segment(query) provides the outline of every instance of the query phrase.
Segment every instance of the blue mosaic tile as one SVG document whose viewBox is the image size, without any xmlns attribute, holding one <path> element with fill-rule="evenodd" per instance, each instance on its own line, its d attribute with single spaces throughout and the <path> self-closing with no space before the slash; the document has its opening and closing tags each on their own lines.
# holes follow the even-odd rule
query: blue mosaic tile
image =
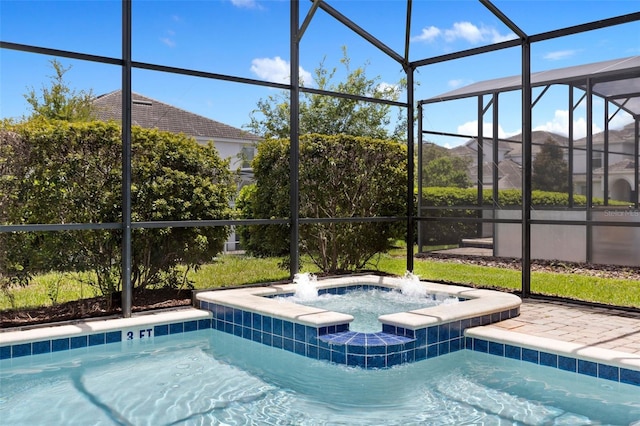
<svg viewBox="0 0 640 426">
<path fill-rule="evenodd" d="M 292 352 L 294 351 L 294 342 L 293 340 L 288 338 L 284 338 L 283 341 L 283 349 L 287 351 Z"/>
<path fill-rule="evenodd" d="M 273 338 L 272 334 L 264 332 L 262 332 L 261 335 L 262 335 L 261 340 L 263 344 L 270 346 L 273 344 L 272 339 Z"/>
<path fill-rule="evenodd" d="M 256 329 L 252 330 L 252 335 L 251 340 L 255 341 L 256 342 L 262 343 L 262 332 L 259 330 L 254 330 Z"/>
<path fill-rule="evenodd" d="M 482 325 L 482 318 L 480 317 L 474 317 L 472 318 L 471 319 L 471 327 L 477 327 Z"/>
<path fill-rule="evenodd" d="M 455 338 L 457 339 L 452 339 L 450 342 L 450 352 L 455 352 L 460 350 L 463 349 L 463 338 Z"/>
<path fill-rule="evenodd" d="M 505 350 L 505 345 L 500 343 L 492 342 L 490 340 L 488 347 L 488 353 L 494 355 L 500 356 L 504 356 Z"/>
<path fill-rule="evenodd" d="M 420 347 L 421 346 L 425 346 L 427 343 L 427 330 L 428 329 L 425 328 L 421 329 L 415 330 L 414 335 L 415 340 L 416 338 L 416 346 Z"/>
<path fill-rule="evenodd" d="M 294 326 L 292 322 L 287 321 L 283 321 L 283 330 L 282 335 L 286 338 L 293 339 L 294 337 Z"/>
<path fill-rule="evenodd" d="M 273 322 L 273 327 L 272 331 L 274 335 L 278 335 L 282 336 L 283 334 L 283 320 L 278 318 L 274 318 L 272 322 Z"/>
<path fill-rule="evenodd" d="M 245 336 L 243 334 L 245 329 L 240 325 L 238 324 L 234 324 L 233 327 L 233 334 L 236 336 L 241 337 Z"/>
<path fill-rule="evenodd" d="M 558 355 L 540 351 L 539 356 L 539 361 L 540 365 L 556 368 L 558 367 Z"/>
<path fill-rule="evenodd" d="M 263 316 L 262 319 L 262 330 L 267 333 L 271 333 L 273 332 L 273 328 L 272 326 L 273 322 L 272 317 L 267 316 Z"/>
<path fill-rule="evenodd" d="M 427 358 L 433 358 L 438 356 L 438 345 L 436 344 L 431 345 L 427 346 Z"/>
<path fill-rule="evenodd" d="M 319 357 L 319 350 L 318 346 L 312 345 L 307 345 L 307 354 L 306 356 L 313 359 L 318 359 Z"/>
<path fill-rule="evenodd" d="M 539 363 L 539 352 L 536 350 L 526 348 L 522 348 L 522 361 L 531 362 L 537 364 Z"/>
<path fill-rule="evenodd" d="M 83 348 L 88 346 L 88 338 L 87 334 L 82 336 L 75 336 L 70 338 L 70 348 L 73 349 Z"/>
<path fill-rule="evenodd" d="M 442 342 L 438 344 L 438 355 L 444 355 L 450 353 L 449 341 L 445 342 Z"/>
<path fill-rule="evenodd" d="M 577 372 L 577 360 L 574 358 L 562 356 L 558 356 L 558 368 L 565 371 L 573 372 Z"/>
<path fill-rule="evenodd" d="M 51 350 L 54 352 L 65 351 L 70 349 L 70 339 L 68 338 L 59 338 L 61 339 L 56 339 L 52 340 Z"/>
<path fill-rule="evenodd" d="M 282 336 L 277 335 L 273 335 L 272 340 L 272 346 L 276 348 L 282 349 L 283 347 L 283 340 Z"/>
<path fill-rule="evenodd" d="M 253 313 L 252 316 L 252 327 L 256 330 L 262 330 L 263 328 L 262 322 L 263 320 L 263 316 L 257 313 Z"/>
<path fill-rule="evenodd" d="M 230 334 L 234 334 L 234 330 L 235 328 L 233 324 L 229 322 L 224 322 L 224 330 L 225 332 Z"/>
<path fill-rule="evenodd" d="M 243 326 L 248 328 L 252 327 L 252 312 L 248 311 L 241 310 L 242 314 L 242 318 L 241 322 Z"/>
<path fill-rule="evenodd" d="M 251 328 L 242 326 L 243 327 L 239 327 L 241 330 L 241 336 L 246 339 L 251 340 L 252 340 L 252 330 Z"/>
<path fill-rule="evenodd" d="M 637 386 L 640 386 L 640 371 L 631 370 L 624 368 L 620 368 L 620 382 Z"/>
<path fill-rule="evenodd" d="M 306 349 L 307 345 L 305 343 L 297 341 L 294 341 L 294 352 L 299 355 L 306 356 L 307 348 Z"/>
<path fill-rule="evenodd" d="M 394 326 L 387 324 L 383 324 L 382 327 L 382 331 L 386 333 L 392 334 L 396 334 L 396 329 Z"/>
<path fill-rule="evenodd" d="M 433 344 L 438 342 L 439 341 L 438 336 L 438 329 L 437 325 L 432 327 L 428 327 L 427 330 L 427 344 Z"/>
<path fill-rule="evenodd" d="M 593 377 L 597 377 L 597 363 L 589 361 L 583 360 L 578 360 L 578 373 L 583 374 L 585 374 Z"/>
<path fill-rule="evenodd" d="M 438 336 L 439 341 L 443 341 L 448 340 L 450 339 L 450 335 L 449 324 L 447 323 L 448 324 L 443 324 L 438 326 L 438 332 L 439 338 Z"/>
<path fill-rule="evenodd" d="M 34 355 L 39 354 L 50 353 L 51 351 L 51 341 L 48 340 L 46 341 L 33 342 L 32 345 L 32 354 Z"/>
<path fill-rule="evenodd" d="M 318 359 L 322 360 L 331 361 L 331 352 L 328 348 L 320 347 L 318 349 Z"/>
<path fill-rule="evenodd" d="M 105 333 L 97 333 L 99 334 L 95 334 L 89 335 L 89 340 L 88 338 L 89 346 L 91 346 L 101 345 L 105 344 Z"/>
<path fill-rule="evenodd" d="M 366 368 L 372 368 L 381 369 L 386 367 L 386 357 L 384 356 L 369 356 L 368 358 L 367 356 L 367 361 Z"/>
<path fill-rule="evenodd" d="M 169 324 L 169 334 L 179 334 L 184 332 L 184 328 L 183 323 L 179 322 L 180 323 L 175 323 Z"/>
<path fill-rule="evenodd" d="M 201 319 L 197 321 L 197 329 L 200 330 L 211 328 L 212 328 L 213 320 L 211 319 Z"/>
<path fill-rule="evenodd" d="M 191 320 L 193 321 L 188 321 L 184 322 L 184 332 L 189 332 L 198 330 L 198 322 L 195 320 Z"/>
<path fill-rule="evenodd" d="M 11 347 L 9 346 L 3 346 L 1 347 L 0 348 L 0 359 L 7 359 L 11 358 Z"/>
<path fill-rule="evenodd" d="M 243 318 L 244 314 L 242 310 L 240 309 L 233 308 L 233 317 L 232 322 L 236 325 L 242 325 L 243 323 Z"/>
<path fill-rule="evenodd" d="M 159 336 L 164 336 L 169 334 L 169 329 L 168 325 L 164 324 L 166 325 L 156 325 L 154 328 L 154 336 L 158 337 Z"/>
<path fill-rule="evenodd" d="M 331 361 L 338 364 L 346 364 L 346 354 L 338 351 L 332 350 L 331 353 Z"/>
<path fill-rule="evenodd" d="M 107 332 L 105 335 L 105 343 L 112 343 L 121 342 L 122 340 L 122 332 L 118 330 L 119 331 L 115 331 Z"/>
<path fill-rule="evenodd" d="M 516 346 L 505 344 L 505 354 L 504 356 L 508 358 L 517 360 L 521 360 L 521 348 Z"/>
<path fill-rule="evenodd" d="M 305 342 L 306 340 L 306 332 L 305 325 L 296 323 L 294 325 L 294 339 L 301 342 Z"/>
<path fill-rule="evenodd" d="M 598 364 L 598 377 L 603 379 L 610 380 L 618 382 L 620 378 L 620 369 L 616 367 L 603 364 Z"/>
<path fill-rule="evenodd" d="M 12 346 L 12 356 L 13 358 L 17 357 L 28 356 L 32 355 L 31 344 L 32 343 L 26 343 L 22 344 L 17 344 Z"/>
<path fill-rule="evenodd" d="M 461 337 L 463 331 L 461 321 L 454 321 L 449 324 L 449 334 L 451 339 L 455 339 Z"/>
<path fill-rule="evenodd" d="M 493 313 L 490 315 L 490 319 L 491 323 L 499 322 L 501 319 L 501 313 L 499 312 L 495 313 Z"/>
<path fill-rule="evenodd" d="M 473 346 L 474 351 L 486 353 L 488 352 L 488 341 L 481 339 L 474 339 L 474 348 Z"/>
<path fill-rule="evenodd" d="M 386 358 L 387 360 L 387 365 L 389 366 L 398 365 L 400 364 L 402 360 L 401 353 L 399 352 L 392 352 L 394 353 L 389 353 Z"/>
</svg>

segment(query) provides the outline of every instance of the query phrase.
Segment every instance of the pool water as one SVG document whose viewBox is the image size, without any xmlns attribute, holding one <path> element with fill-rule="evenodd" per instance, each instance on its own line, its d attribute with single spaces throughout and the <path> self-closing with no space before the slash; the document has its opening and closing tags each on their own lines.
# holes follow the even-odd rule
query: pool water
<svg viewBox="0 0 640 426">
<path fill-rule="evenodd" d="M 640 388 L 471 351 L 460 351 L 430 360 L 379 370 L 352 368 L 314 360 L 213 330 L 202 330 L 145 341 L 129 342 L 0 361 L 0 420 L 6 425 L 252 425 L 370 425 L 519 424 L 536 425 L 559 424 L 640 424 Z"/>
<path fill-rule="evenodd" d="M 350 324 L 349 330 L 366 333 L 380 332 L 382 327 L 377 318 L 382 315 L 408 311 L 430 307 L 445 303 L 459 303 L 457 298 L 444 295 L 428 295 L 404 294 L 399 291 L 373 290 L 353 290 L 341 295 L 331 294 L 323 294 L 319 296 L 309 297 L 288 296 L 280 299 L 304 305 L 352 315 L 354 319 Z"/>
</svg>

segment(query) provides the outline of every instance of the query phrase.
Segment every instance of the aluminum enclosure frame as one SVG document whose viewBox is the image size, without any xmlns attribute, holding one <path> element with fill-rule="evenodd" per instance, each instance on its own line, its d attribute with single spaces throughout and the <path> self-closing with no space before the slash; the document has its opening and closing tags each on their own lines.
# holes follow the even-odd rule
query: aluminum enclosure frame
<svg viewBox="0 0 640 426">
<path fill-rule="evenodd" d="M 390 48 L 333 8 L 324 0 L 313 0 L 308 14 L 300 26 L 300 0 L 290 0 L 290 84 L 282 84 L 215 73 L 133 61 L 131 53 L 132 23 L 131 8 L 132 0 L 122 0 L 122 53 L 120 57 L 109 57 L 49 48 L 45 46 L 27 45 L 0 40 L 0 48 L 119 66 L 122 70 L 123 112 L 123 162 L 122 223 L 0 225 L 0 232 L 17 232 L 104 229 L 120 230 L 123 234 L 123 297 L 122 316 L 131 317 L 131 233 L 133 228 L 215 226 L 258 224 L 289 224 L 291 228 L 290 265 L 290 277 L 298 272 L 300 255 L 298 242 L 300 223 L 358 221 L 363 222 L 386 221 L 402 221 L 406 223 L 407 237 L 406 269 L 412 271 L 414 266 L 413 237 L 415 224 L 424 218 L 414 216 L 414 130 L 415 126 L 414 107 L 422 112 L 422 103 L 414 101 L 414 73 L 420 67 L 507 48 L 521 47 L 522 74 L 520 84 L 523 89 L 522 104 L 523 164 L 525 172 L 523 176 L 522 237 L 523 256 L 522 263 L 522 294 L 526 297 L 530 294 L 531 160 L 531 67 L 530 48 L 532 43 L 640 20 L 640 12 L 556 30 L 536 35 L 528 35 L 488 0 L 478 0 L 517 35 L 517 39 L 416 61 L 409 61 L 410 26 L 412 15 L 412 0 L 406 0 L 405 48 L 403 56 Z M 291 94 L 291 136 L 290 217 L 281 219 L 231 220 L 149 222 L 131 222 L 131 75 L 133 69 L 152 70 L 167 73 L 286 90 Z M 298 118 L 300 93 L 313 93 L 384 104 L 406 108 L 408 120 L 407 140 L 408 148 L 407 167 L 408 173 L 406 197 L 407 209 L 405 217 L 395 217 L 315 219 L 299 217 L 298 203 L 299 189 L 297 182 L 299 143 L 299 125 Z M 407 76 L 407 102 L 396 102 L 300 87 L 298 82 L 300 42 L 313 16 L 321 11 L 329 15 L 364 39 L 401 65 Z M 418 132 L 422 140 L 421 122 L 418 122 Z M 638 124 L 636 120 L 636 136 L 638 132 Z"/>
</svg>

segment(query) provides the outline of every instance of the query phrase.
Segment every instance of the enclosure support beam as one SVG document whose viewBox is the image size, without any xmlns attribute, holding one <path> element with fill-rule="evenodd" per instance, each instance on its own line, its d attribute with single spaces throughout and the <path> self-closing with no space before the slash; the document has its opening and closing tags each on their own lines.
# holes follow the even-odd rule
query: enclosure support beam
<svg viewBox="0 0 640 426">
<path fill-rule="evenodd" d="M 418 137 L 417 146 L 418 151 L 417 158 L 418 169 L 417 172 L 417 186 L 418 190 L 417 201 L 417 216 L 422 218 L 423 188 L 423 160 L 424 149 L 422 119 L 423 121 L 423 105 L 420 101 L 418 104 L 418 114 L 417 133 Z M 418 253 L 422 253 L 424 244 L 423 237 L 423 232 L 424 224 L 422 221 L 418 221 L 417 226 L 417 235 Z"/>
<path fill-rule="evenodd" d="M 299 270 L 299 164 L 299 97 L 300 93 L 299 82 L 299 47 L 300 41 L 298 36 L 299 16 L 299 0 L 292 0 L 290 4 L 290 119 L 290 233 L 290 276 L 291 280 Z"/>
<path fill-rule="evenodd" d="M 635 125 L 635 129 L 634 134 L 635 139 L 634 150 L 634 191 L 634 203 L 635 209 L 638 209 L 640 204 L 640 192 L 639 194 L 640 186 L 640 163 L 640 116 L 634 116 Z"/>
<path fill-rule="evenodd" d="M 530 43 L 528 39 L 523 41 L 522 48 L 522 227 L 522 269 L 522 296 L 525 298 L 529 296 L 531 292 L 531 204 L 532 166 L 532 104 Z"/>
<path fill-rule="evenodd" d="M 122 314 L 124 318 L 131 318 L 132 306 L 131 260 L 132 256 L 131 225 L 132 219 L 131 208 L 131 183 L 132 178 L 131 161 L 131 154 L 132 94 L 131 74 L 132 54 L 131 46 L 132 32 L 132 15 L 131 0 L 123 0 L 122 7 L 122 54 L 123 58 L 122 75 L 122 233 L 122 293 L 121 302 Z"/>
<path fill-rule="evenodd" d="M 591 263 L 593 251 L 592 246 L 593 237 L 592 239 L 593 229 L 591 223 L 592 219 L 593 191 L 593 107 L 593 83 L 591 78 L 586 78 L 586 120 L 587 124 L 586 133 L 586 207 L 586 261 Z"/>
<path fill-rule="evenodd" d="M 415 119 L 414 114 L 414 68 L 405 67 L 405 71 L 407 76 L 407 120 L 408 124 L 407 129 L 407 240 L 407 271 L 413 272 L 414 266 L 414 231 L 415 227 L 414 214 L 414 146 L 415 142 L 414 137 L 414 124 Z M 422 134 L 419 134 L 419 142 L 421 142 Z M 419 148 L 421 151 L 421 143 Z"/>
</svg>

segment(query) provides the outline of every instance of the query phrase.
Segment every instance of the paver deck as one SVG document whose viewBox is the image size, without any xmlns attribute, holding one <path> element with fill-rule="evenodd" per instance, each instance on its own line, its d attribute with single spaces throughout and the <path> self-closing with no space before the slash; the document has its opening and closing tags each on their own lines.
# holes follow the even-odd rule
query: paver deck
<svg viewBox="0 0 640 426">
<path fill-rule="evenodd" d="M 561 301 L 554 301 L 531 299 L 524 299 L 520 311 L 520 316 L 494 324 L 490 326 L 520 333 L 607 349 L 640 355 L 640 312 L 603 307 L 593 307 Z"/>
</svg>

